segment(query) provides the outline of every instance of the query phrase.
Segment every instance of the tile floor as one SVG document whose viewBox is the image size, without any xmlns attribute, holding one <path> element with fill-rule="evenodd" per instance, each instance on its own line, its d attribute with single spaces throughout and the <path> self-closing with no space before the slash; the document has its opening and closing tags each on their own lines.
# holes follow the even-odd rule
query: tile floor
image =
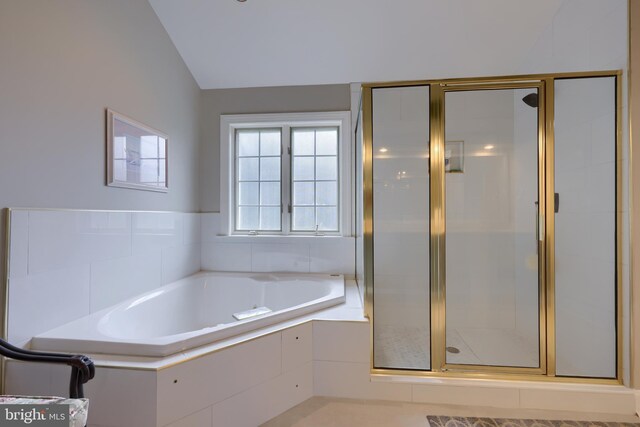
<svg viewBox="0 0 640 427">
<path fill-rule="evenodd" d="M 465 406 L 424 404 L 313 397 L 264 424 L 263 427 L 416 427 L 428 427 L 427 415 L 533 419 L 627 422 L 638 423 L 640 421 L 636 416 L 628 415 L 583 413 L 564 411 L 553 411 L 510 409 Z"/>
</svg>

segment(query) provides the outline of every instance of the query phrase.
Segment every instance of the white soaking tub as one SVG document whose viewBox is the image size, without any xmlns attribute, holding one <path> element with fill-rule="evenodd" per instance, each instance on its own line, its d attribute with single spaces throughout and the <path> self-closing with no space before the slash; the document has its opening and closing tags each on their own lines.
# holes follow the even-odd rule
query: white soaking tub
<svg viewBox="0 0 640 427">
<path fill-rule="evenodd" d="M 344 302 L 345 298 L 344 277 L 339 275 L 269 273 L 237 273 L 202 272 L 130 299 L 111 307 L 53 329 L 32 339 L 32 347 L 39 350 L 145 356 L 165 356 L 280 322 Z"/>
</svg>

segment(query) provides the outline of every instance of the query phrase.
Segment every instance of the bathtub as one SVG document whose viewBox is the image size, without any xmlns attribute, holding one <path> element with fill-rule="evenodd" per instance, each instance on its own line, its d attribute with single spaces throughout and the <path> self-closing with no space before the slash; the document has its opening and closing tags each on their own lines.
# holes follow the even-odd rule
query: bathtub
<svg viewBox="0 0 640 427">
<path fill-rule="evenodd" d="M 342 275 L 201 272 L 194 275 L 127 300 L 116 305 L 71 322 L 34 337 L 30 346 L 38 350 L 142 356 L 166 356 L 290 319 L 346 301 L 344 279 Z"/>
</svg>

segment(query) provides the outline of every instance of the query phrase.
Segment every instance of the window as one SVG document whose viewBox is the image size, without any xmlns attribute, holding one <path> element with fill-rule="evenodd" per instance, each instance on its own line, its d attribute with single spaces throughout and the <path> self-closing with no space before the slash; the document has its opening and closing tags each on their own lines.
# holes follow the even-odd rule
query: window
<svg viewBox="0 0 640 427">
<path fill-rule="evenodd" d="M 330 128 L 291 128 L 292 150 L 292 208 L 292 231 L 339 231 L 338 220 L 338 127 Z"/>
<path fill-rule="evenodd" d="M 243 231 L 272 231 L 281 230 L 281 153 L 281 129 L 269 129 L 263 130 L 243 129 L 236 132 L 236 210 L 236 229 Z"/>
<path fill-rule="evenodd" d="M 221 183 L 221 211 L 229 235 L 278 234 L 341 235 L 350 233 L 350 139 L 349 112 L 326 113 L 272 114 L 261 115 L 221 116 Z"/>
</svg>

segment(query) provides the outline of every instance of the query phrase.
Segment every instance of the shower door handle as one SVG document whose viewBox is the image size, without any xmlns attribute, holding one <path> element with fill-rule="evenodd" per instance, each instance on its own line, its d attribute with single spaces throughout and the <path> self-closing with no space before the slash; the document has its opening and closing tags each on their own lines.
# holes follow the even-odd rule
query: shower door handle
<svg viewBox="0 0 640 427">
<path fill-rule="evenodd" d="M 536 248 L 538 247 L 539 237 L 539 226 L 540 222 L 539 207 L 539 202 L 535 200 L 534 204 L 535 208 L 535 219 L 536 217 L 535 223 L 535 227 L 534 236 L 536 243 Z"/>
<path fill-rule="evenodd" d="M 543 242 L 544 236 L 544 230 L 545 226 L 544 221 L 545 220 L 544 215 L 541 215 L 539 209 L 539 201 L 534 202 L 536 219 L 535 226 L 534 236 L 536 244 L 536 253 L 539 254 L 539 243 Z"/>
</svg>

